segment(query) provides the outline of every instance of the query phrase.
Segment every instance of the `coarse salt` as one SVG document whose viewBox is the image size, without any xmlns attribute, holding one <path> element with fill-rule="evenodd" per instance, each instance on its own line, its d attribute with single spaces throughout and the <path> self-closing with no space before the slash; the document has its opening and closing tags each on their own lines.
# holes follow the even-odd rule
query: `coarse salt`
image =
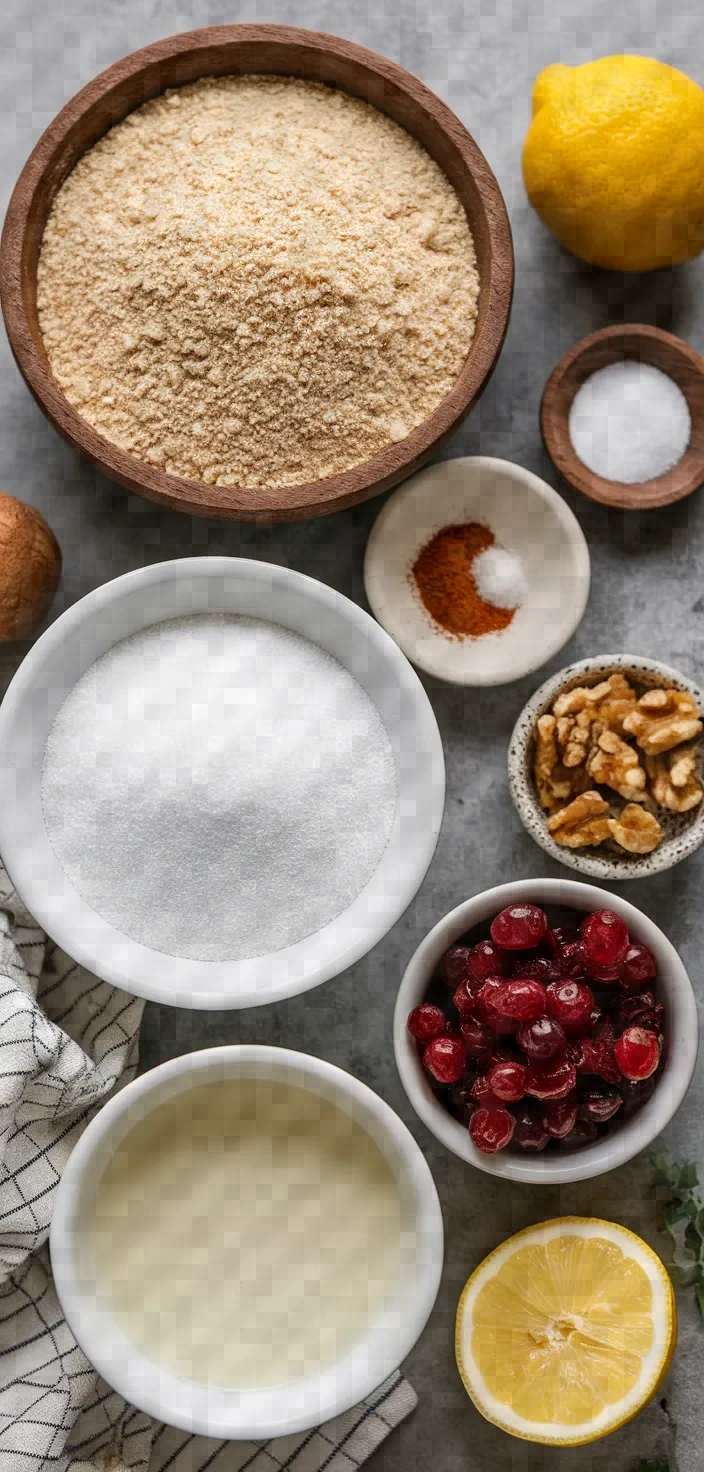
<svg viewBox="0 0 704 1472">
<path fill-rule="evenodd" d="M 42 776 L 42 803 L 47 832 L 62 867 L 85 901 L 122 934 L 168 955 L 207 961 L 236 960 L 274 953 L 303 939 L 340 915 L 355 899 L 377 869 L 393 827 L 397 793 L 396 769 L 390 742 L 375 705 L 351 674 L 315 644 L 276 624 L 228 615 L 200 615 L 159 623 L 115 645 L 82 676 L 61 707 L 48 738 Z"/>
<path fill-rule="evenodd" d="M 680 461 L 688 446 L 691 430 L 691 420 L 686 398 L 672 378 L 650 364 L 627 360 L 610 364 L 591 375 L 576 393 L 569 415 L 569 434 L 576 453 L 589 470 L 609 480 L 625 484 L 637 484 L 663 474 Z"/>
<path fill-rule="evenodd" d="M 494 606 L 502 608 L 516 608 L 525 601 L 528 589 L 522 561 L 516 554 L 497 546 L 489 546 L 473 560 L 471 572 L 480 597 Z"/>
</svg>

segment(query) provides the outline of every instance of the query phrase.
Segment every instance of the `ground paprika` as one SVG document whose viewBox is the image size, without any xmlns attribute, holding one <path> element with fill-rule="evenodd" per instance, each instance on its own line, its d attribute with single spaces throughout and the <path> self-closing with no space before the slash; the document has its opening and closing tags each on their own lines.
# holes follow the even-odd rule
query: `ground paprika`
<svg viewBox="0 0 704 1472">
<path fill-rule="evenodd" d="M 476 637 L 506 628 L 517 610 L 496 606 L 481 598 L 477 590 L 471 568 L 475 557 L 495 543 L 494 533 L 487 527 L 473 522 L 447 526 L 438 531 L 420 551 L 413 566 L 412 573 L 424 606 L 435 622 L 449 635 L 455 637 Z"/>
</svg>

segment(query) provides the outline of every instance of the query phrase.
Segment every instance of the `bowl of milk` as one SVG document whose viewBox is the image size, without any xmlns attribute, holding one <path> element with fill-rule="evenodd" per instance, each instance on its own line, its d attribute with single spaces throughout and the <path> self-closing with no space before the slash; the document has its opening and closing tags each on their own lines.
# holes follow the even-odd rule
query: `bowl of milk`
<svg viewBox="0 0 704 1472">
<path fill-rule="evenodd" d="M 368 1087 L 335 1066 L 310 1056 L 269 1046 L 245 1045 L 213 1048 L 169 1061 L 131 1083 L 105 1105 L 80 1138 L 61 1180 L 51 1230 L 51 1256 L 56 1287 L 67 1321 L 83 1351 L 109 1385 L 152 1417 L 195 1434 L 230 1439 L 267 1439 L 313 1428 L 348 1410 L 382 1383 L 411 1350 L 429 1317 L 438 1291 L 443 1257 L 442 1217 L 432 1176 L 420 1148 L 399 1118 Z"/>
</svg>

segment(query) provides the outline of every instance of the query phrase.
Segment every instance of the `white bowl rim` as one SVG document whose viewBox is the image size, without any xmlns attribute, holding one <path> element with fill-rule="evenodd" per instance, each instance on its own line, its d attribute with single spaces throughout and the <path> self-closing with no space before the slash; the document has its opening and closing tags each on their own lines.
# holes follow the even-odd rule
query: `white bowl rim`
<svg viewBox="0 0 704 1472">
<path fill-rule="evenodd" d="M 524 660 L 516 659 L 510 671 L 500 675 L 479 671 L 463 679 L 440 670 L 434 661 L 420 658 L 414 641 L 397 638 L 397 631 L 392 635 L 409 659 L 425 672 L 448 683 L 477 688 L 509 684 L 541 668 L 564 647 L 581 622 L 588 602 L 591 580 L 591 563 L 588 543 L 578 519 L 562 496 L 547 482 L 535 473 L 514 462 L 499 457 L 481 456 L 452 456 L 450 464 L 462 464 L 477 470 L 497 470 L 542 500 L 552 513 L 564 532 L 574 557 L 574 582 L 580 594 L 571 619 L 536 652 L 534 644 Z M 377 516 L 368 538 L 364 560 L 364 578 L 368 601 L 377 619 L 387 628 L 384 615 L 387 604 L 373 592 L 371 574 L 388 522 L 402 498 L 412 493 L 420 481 L 441 469 L 448 461 L 440 460 L 422 469 L 393 492 Z"/>
<path fill-rule="evenodd" d="M 619 653 L 592 656 L 572 663 L 545 680 L 525 704 L 515 724 L 509 743 L 507 758 L 509 787 L 514 806 L 527 832 L 556 862 L 598 880 L 618 883 L 650 876 L 667 870 L 691 855 L 704 841 L 704 803 L 695 811 L 691 824 L 679 835 L 665 839 L 652 854 L 620 860 L 608 857 L 597 850 L 571 850 L 556 843 L 547 830 L 546 818 L 531 787 L 529 787 L 530 800 L 526 801 L 520 789 L 524 762 L 537 718 L 543 707 L 554 700 L 564 687 L 569 687 L 584 676 L 605 672 L 607 666 L 614 670 L 634 670 L 657 676 L 679 688 L 687 689 L 694 696 L 700 710 L 704 711 L 704 693 L 693 679 L 661 660 L 635 654 Z"/>
<path fill-rule="evenodd" d="M 108 1339 L 81 1309 L 86 1301 L 78 1276 L 75 1234 L 83 1185 L 101 1145 L 138 1100 L 146 1100 L 174 1080 L 184 1078 L 184 1089 L 206 1082 L 211 1074 L 256 1067 L 315 1078 L 344 1105 L 345 1098 L 373 1119 L 402 1162 L 415 1204 L 422 1273 L 415 1295 L 404 1300 L 405 1322 L 398 1325 L 395 1369 L 415 1345 L 434 1307 L 442 1273 L 444 1238 L 443 1219 L 435 1183 L 422 1151 L 404 1122 L 372 1089 L 344 1070 L 313 1055 L 260 1043 L 215 1047 L 181 1055 L 139 1076 L 119 1091 L 95 1115 L 74 1147 L 59 1184 L 50 1233 L 52 1265 L 57 1295 L 71 1331 L 98 1373 L 119 1392 L 122 1375 L 115 1376 L 115 1338 Z M 237 1440 L 264 1439 L 305 1431 L 345 1412 L 374 1391 L 392 1371 L 386 1364 L 380 1373 L 366 1356 L 366 1368 L 334 1382 L 334 1368 L 320 1373 L 328 1381 L 326 1392 L 313 1413 L 286 1416 L 285 1399 L 288 1387 L 275 1387 L 266 1395 L 271 1404 L 271 1418 L 258 1421 L 244 1403 L 256 1392 L 234 1392 L 183 1381 L 163 1371 L 125 1340 L 124 1360 L 132 1364 L 128 1399 L 156 1419 L 198 1435 Z M 158 1383 L 170 1390 L 171 1402 L 159 1392 Z"/>
<path fill-rule="evenodd" d="M 6 745 L 19 708 L 31 690 L 38 672 L 55 658 L 65 638 L 136 589 L 145 590 L 180 581 L 194 587 L 198 581 L 231 577 L 256 588 L 265 583 L 278 593 L 299 592 L 324 614 L 333 612 L 390 667 L 399 688 L 412 704 L 414 724 L 434 779 L 422 789 L 430 811 L 427 824 L 418 826 L 413 846 L 406 849 L 408 864 L 405 874 L 395 869 L 397 889 L 390 896 L 374 875 L 350 907 L 319 932 L 282 951 L 240 962 L 188 962 L 188 979 L 180 988 L 175 981 L 176 959 L 130 941 L 87 907 L 65 875 L 66 885 L 85 910 L 90 911 L 105 933 L 100 947 L 85 943 L 67 908 L 54 906 L 32 867 L 31 848 L 16 813 L 17 804 L 11 796 L 0 802 L 0 852 L 14 886 L 39 924 L 65 952 L 96 975 L 130 993 L 156 1002 L 206 1011 L 263 1005 L 302 993 L 341 973 L 370 951 L 385 936 L 411 903 L 432 861 L 441 828 L 445 794 L 444 750 L 434 711 L 420 679 L 396 643 L 363 608 L 332 587 L 293 569 L 255 559 L 208 556 L 168 560 L 130 571 L 94 589 L 62 613 L 39 638 L 22 661 L 0 705 L 0 753 Z M 312 943 L 337 926 L 342 934 L 344 920 L 370 889 L 374 885 L 375 908 L 361 928 L 356 909 L 356 930 L 348 926 L 343 943 L 326 941 L 328 955 L 312 956 Z M 223 978 L 238 972 L 238 988 L 228 988 Z M 255 979 L 266 970 L 266 987 Z M 275 985 L 268 978 L 278 968 Z"/>
<path fill-rule="evenodd" d="M 395 1006 L 393 1028 L 396 1063 L 404 1089 L 418 1116 L 433 1134 L 456 1155 L 489 1174 L 535 1185 L 552 1185 L 593 1178 L 618 1167 L 649 1146 L 674 1116 L 689 1087 L 697 1060 L 699 1033 L 697 1006 L 689 977 L 680 956 L 659 927 L 632 903 L 595 886 L 568 879 L 515 880 L 478 893 L 442 917 L 421 942 L 409 962 L 400 985 Z M 659 1085 L 642 1109 L 616 1131 L 567 1156 L 531 1156 L 502 1152 L 488 1156 L 475 1148 L 466 1129 L 442 1107 L 424 1077 L 415 1045 L 406 1028 L 407 1013 L 422 999 L 430 979 L 431 960 L 479 922 L 507 906 L 521 901 L 586 909 L 611 909 L 620 915 L 644 943 L 667 957 L 671 973 L 666 987 L 681 1011 L 676 1057 L 673 1050 Z M 661 1088 L 667 1075 L 669 1088 Z"/>
</svg>

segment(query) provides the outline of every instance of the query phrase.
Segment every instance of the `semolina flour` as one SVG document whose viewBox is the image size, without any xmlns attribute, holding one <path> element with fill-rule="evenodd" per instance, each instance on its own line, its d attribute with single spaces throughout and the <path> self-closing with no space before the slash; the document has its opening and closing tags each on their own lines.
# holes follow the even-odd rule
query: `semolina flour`
<svg viewBox="0 0 704 1472">
<path fill-rule="evenodd" d="M 211 484 L 251 487 L 296 485 L 347 470 L 403 437 L 430 415 L 455 382 L 474 335 L 479 286 L 473 242 L 460 200 L 441 170 L 415 140 L 376 108 L 321 84 L 280 76 L 205 78 L 144 105 L 115 127 L 80 160 L 57 195 L 45 228 L 38 270 L 39 321 L 52 372 L 73 407 L 107 439 L 141 459 L 174 474 Z"/>
</svg>

